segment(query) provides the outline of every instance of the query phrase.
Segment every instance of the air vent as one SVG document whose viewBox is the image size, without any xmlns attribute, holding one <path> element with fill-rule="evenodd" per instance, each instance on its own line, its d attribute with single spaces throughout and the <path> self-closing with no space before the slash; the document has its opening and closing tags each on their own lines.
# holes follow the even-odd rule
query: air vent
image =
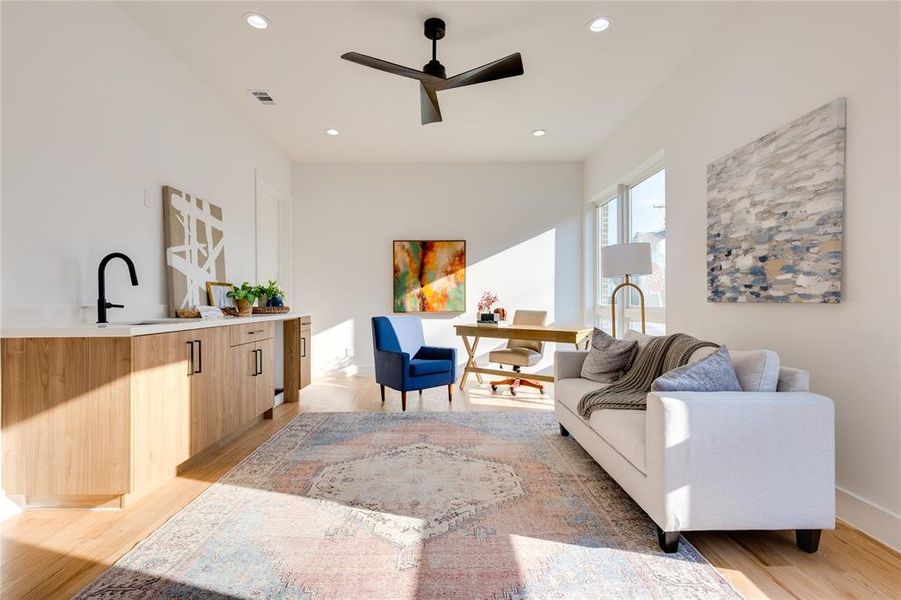
<svg viewBox="0 0 901 600">
<path fill-rule="evenodd" d="M 261 90 L 249 90 L 253 97 L 254 97 L 261 103 L 265 105 L 274 105 L 275 101 L 272 95 L 269 91 Z"/>
</svg>

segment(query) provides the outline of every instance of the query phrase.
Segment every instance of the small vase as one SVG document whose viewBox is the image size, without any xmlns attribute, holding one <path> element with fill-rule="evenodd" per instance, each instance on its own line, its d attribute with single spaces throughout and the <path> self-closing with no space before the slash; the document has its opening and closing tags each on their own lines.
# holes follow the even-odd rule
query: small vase
<svg viewBox="0 0 901 600">
<path fill-rule="evenodd" d="M 266 301 L 266 306 L 271 307 L 280 307 L 284 306 L 283 298 L 280 296 L 273 296 Z"/>
<path fill-rule="evenodd" d="M 236 305 L 238 312 L 238 316 L 242 317 L 251 316 L 253 309 L 253 303 L 243 299 L 238 299 L 240 300 L 236 300 Z"/>
<path fill-rule="evenodd" d="M 258 297 L 259 305 L 262 307 L 269 306 L 269 297 L 265 295 L 261 295 Z"/>
</svg>

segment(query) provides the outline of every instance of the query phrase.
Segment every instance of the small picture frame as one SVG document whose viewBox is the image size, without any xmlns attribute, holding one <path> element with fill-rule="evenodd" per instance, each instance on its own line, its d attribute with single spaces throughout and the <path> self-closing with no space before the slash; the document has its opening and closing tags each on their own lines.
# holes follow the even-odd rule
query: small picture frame
<svg viewBox="0 0 901 600">
<path fill-rule="evenodd" d="M 234 299 L 226 294 L 234 289 L 234 285 L 226 282 L 207 282 L 206 285 L 209 305 L 221 308 L 231 308 L 235 307 Z"/>
</svg>

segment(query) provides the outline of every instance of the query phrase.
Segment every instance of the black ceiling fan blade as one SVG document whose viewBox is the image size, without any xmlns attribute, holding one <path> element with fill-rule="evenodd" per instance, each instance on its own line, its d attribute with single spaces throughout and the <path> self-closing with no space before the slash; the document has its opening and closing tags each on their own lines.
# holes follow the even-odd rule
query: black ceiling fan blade
<svg viewBox="0 0 901 600">
<path fill-rule="evenodd" d="M 422 125 L 442 121 L 442 119 L 437 97 L 437 93 L 434 87 L 421 83 L 420 86 L 421 112 L 421 121 Z"/>
<path fill-rule="evenodd" d="M 524 73 L 521 54 L 517 52 L 482 66 L 470 70 L 451 77 L 438 84 L 437 89 L 449 89 L 521 75 Z"/>
<path fill-rule="evenodd" d="M 441 78 L 407 67 L 372 57 L 354 52 L 347 52 L 340 57 L 345 60 L 382 71 L 406 77 L 433 84 L 443 81 Z"/>
</svg>

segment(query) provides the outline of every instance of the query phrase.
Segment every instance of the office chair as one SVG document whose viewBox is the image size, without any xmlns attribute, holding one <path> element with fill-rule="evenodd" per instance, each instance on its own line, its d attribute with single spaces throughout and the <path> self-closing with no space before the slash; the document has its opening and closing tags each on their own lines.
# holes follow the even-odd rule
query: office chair
<svg viewBox="0 0 901 600">
<path fill-rule="evenodd" d="M 517 340 L 510 339 L 504 349 L 496 350 L 489 352 L 489 361 L 503 365 L 510 365 L 515 373 L 514 377 L 490 383 L 492 390 L 496 391 L 499 386 L 510 386 L 511 394 L 515 395 L 517 387 L 524 386 L 535 388 L 543 393 L 544 389 L 543 384 L 517 376 L 521 368 L 535 365 L 541 360 L 544 350 L 544 342 L 539 341 Z M 526 325 L 545 326 L 548 311 L 527 310 L 516 310 L 512 325 Z"/>
</svg>

